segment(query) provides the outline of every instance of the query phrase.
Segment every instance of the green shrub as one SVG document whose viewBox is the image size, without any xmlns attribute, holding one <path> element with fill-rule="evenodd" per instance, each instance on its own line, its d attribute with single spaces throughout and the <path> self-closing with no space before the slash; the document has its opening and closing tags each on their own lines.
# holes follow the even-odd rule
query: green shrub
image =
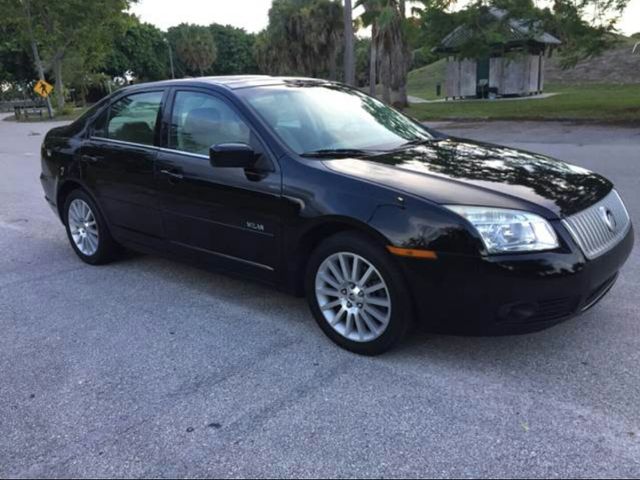
<svg viewBox="0 0 640 480">
<path fill-rule="evenodd" d="M 75 110 L 74 106 L 69 104 L 66 104 L 62 109 L 56 108 L 55 112 L 56 116 L 69 116 L 73 114 Z"/>
</svg>

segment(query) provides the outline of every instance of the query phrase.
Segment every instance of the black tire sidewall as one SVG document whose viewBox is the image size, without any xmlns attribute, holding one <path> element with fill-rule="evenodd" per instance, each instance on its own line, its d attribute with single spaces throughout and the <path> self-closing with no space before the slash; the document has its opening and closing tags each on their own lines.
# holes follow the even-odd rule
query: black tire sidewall
<svg viewBox="0 0 640 480">
<path fill-rule="evenodd" d="M 405 335 L 411 323 L 411 301 L 402 272 L 391 257 L 385 250 L 363 235 L 348 233 L 343 233 L 331 237 L 323 242 L 311 255 L 305 277 L 305 288 L 307 300 L 316 321 L 325 334 L 338 345 L 352 352 L 365 355 L 378 355 L 387 351 L 399 342 Z M 385 332 L 378 338 L 370 342 L 354 342 L 342 336 L 331 327 L 322 314 L 315 295 L 315 281 L 318 268 L 327 257 L 338 252 L 347 252 L 359 255 L 375 266 L 384 279 L 390 294 L 392 305 L 391 319 Z"/>
<path fill-rule="evenodd" d="M 92 265 L 98 265 L 106 263 L 112 260 L 114 251 L 113 243 L 104 218 L 96 204 L 90 196 L 85 192 L 81 190 L 74 190 L 66 198 L 63 211 L 65 227 L 69 241 L 73 249 L 80 259 L 85 262 Z M 76 245 L 71 235 L 68 218 L 70 203 L 76 199 L 80 199 L 87 203 L 91 209 L 97 224 L 99 238 L 98 241 L 98 249 L 94 254 L 89 256 L 82 253 Z"/>
</svg>

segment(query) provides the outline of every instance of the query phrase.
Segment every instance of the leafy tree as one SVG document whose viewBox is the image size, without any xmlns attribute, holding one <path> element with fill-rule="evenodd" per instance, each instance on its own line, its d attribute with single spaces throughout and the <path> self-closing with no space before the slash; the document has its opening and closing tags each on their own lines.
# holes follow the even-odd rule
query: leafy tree
<svg viewBox="0 0 640 480">
<path fill-rule="evenodd" d="M 169 69 L 169 55 L 168 46 L 165 40 L 165 35 L 160 29 L 148 23 L 142 23 L 134 16 L 130 16 L 127 23 L 127 28 L 123 35 L 115 39 L 113 49 L 105 60 L 104 72 L 114 77 L 124 77 L 129 74 L 141 81 L 151 81 L 164 79 L 168 77 Z"/>
<path fill-rule="evenodd" d="M 571 68 L 580 60 L 598 55 L 615 44 L 620 39 L 616 34 L 616 25 L 629 0 L 554 0 L 551 5 L 541 0 L 476 0 L 457 12 L 451 10 L 456 0 L 420 0 L 421 7 L 414 9 L 420 18 L 424 44 L 431 48 L 436 47 L 443 38 L 456 27 L 462 25 L 466 26 L 470 34 L 457 55 L 463 58 L 476 58 L 487 55 L 493 51 L 496 45 L 502 43 L 510 29 L 509 22 L 516 19 L 525 23 L 533 33 L 549 32 L 562 41 L 559 51 L 562 67 Z M 487 7 L 496 7 L 508 13 L 500 20 L 487 21 Z"/>
<path fill-rule="evenodd" d="M 576 65 L 581 60 L 599 55 L 619 42 L 616 27 L 622 13 L 628 4 L 628 0 L 583 0 L 576 2 L 569 0 L 555 0 L 552 9 L 544 9 L 541 14 L 534 8 L 533 19 L 541 18 L 540 26 L 560 39 L 563 43 L 560 49 L 561 67 L 570 68 Z"/>
<path fill-rule="evenodd" d="M 423 49 L 429 52 L 435 47 L 437 47 L 441 40 L 457 27 L 463 24 L 467 19 L 463 17 L 462 11 L 452 11 L 450 8 L 456 4 L 456 0 L 420 0 L 420 7 L 414 7 L 414 13 L 418 16 L 421 33 L 421 42 Z"/>
<path fill-rule="evenodd" d="M 15 24 L 7 22 L 0 22 L 0 83 L 26 83 L 32 81 L 34 77 L 33 67 L 33 63 L 20 40 L 20 34 Z"/>
<path fill-rule="evenodd" d="M 258 69 L 254 55 L 255 35 L 247 33 L 244 29 L 216 24 L 208 26 L 213 36 L 214 42 L 217 48 L 217 58 L 212 72 L 217 75 L 229 75 L 253 73 L 257 73 Z"/>
<path fill-rule="evenodd" d="M 65 103 L 64 65 L 70 58 L 74 58 L 74 63 L 84 71 L 91 71 L 102 64 L 110 49 L 114 38 L 118 33 L 126 17 L 125 12 L 134 0 L 93 0 L 89 2 L 82 0 L 0 0 L 0 11 L 14 19 L 18 29 L 23 35 L 23 45 L 31 51 L 40 78 L 50 71 L 55 79 L 55 94 L 59 108 L 63 109 Z"/>
<path fill-rule="evenodd" d="M 25 45 L 30 45 L 40 77 L 50 71 L 55 79 L 55 93 L 59 109 L 64 108 L 65 98 L 64 79 L 64 66 L 67 59 L 74 58 L 76 65 L 84 71 L 90 71 L 102 65 L 111 48 L 114 39 L 120 32 L 126 17 L 125 12 L 134 0 L 93 0 L 89 2 L 78 0 L 51 1 L 47 0 L 2 0 L 12 15 L 21 32 L 25 34 L 24 41 Z"/>
<path fill-rule="evenodd" d="M 192 75 L 197 74 L 204 76 L 205 72 L 209 70 L 215 62 L 217 57 L 217 48 L 214 42 L 213 35 L 208 27 L 186 24 L 182 24 L 173 29 L 175 40 L 175 49 L 178 58 L 186 68 L 187 72 Z"/>
</svg>

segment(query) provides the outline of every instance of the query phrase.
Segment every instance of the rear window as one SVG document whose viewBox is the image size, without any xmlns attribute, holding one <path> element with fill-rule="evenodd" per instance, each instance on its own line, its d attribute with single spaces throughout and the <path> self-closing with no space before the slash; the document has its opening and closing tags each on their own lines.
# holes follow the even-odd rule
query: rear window
<svg viewBox="0 0 640 480">
<path fill-rule="evenodd" d="M 94 126 L 93 136 L 146 145 L 154 145 L 155 130 L 163 94 L 162 90 L 157 92 L 148 92 L 129 95 L 117 101 L 99 117 Z"/>
</svg>

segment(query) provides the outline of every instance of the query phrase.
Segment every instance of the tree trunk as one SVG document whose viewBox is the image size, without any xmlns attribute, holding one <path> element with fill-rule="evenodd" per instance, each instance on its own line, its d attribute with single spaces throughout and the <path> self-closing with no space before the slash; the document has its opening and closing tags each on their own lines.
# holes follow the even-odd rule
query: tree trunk
<svg viewBox="0 0 640 480">
<path fill-rule="evenodd" d="M 403 109 L 408 106 L 408 102 L 406 86 L 410 64 L 411 53 L 407 43 L 403 27 L 404 13 L 401 9 L 398 16 L 395 20 L 390 35 L 391 35 L 389 59 L 391 99 L 391 104 L 397 108 Z"/>
<path fill-rule="evenodd" d="M 332 82 L 333 81 L 337 80 L 337 74 L 338 70 L 337 61 L 337 51 L 333 50 L 330 55 L 329 62 L 329 78 Z"/>
<path fill-rule="evenodd" d="M 62 58 L 57 58 L 53 64 L 53 71 L 55 79 L 55 87 L 57 103 L 57 107 L 60 111 L 64 108 L 65 104 L 64 85 L 63 83 L 62 72 Z"/>
<path fill-rule="evenodd" d="M 382 40 L 378 48 L 380 60 L 380 82 L 382 85 L 382 100 L 389 105 L 391 104 L 391 90 L 390 86 L 391 82 L 391 53 Z"/>
<path fill-rule="evenodd" d="M 377 43 L 377 30 L 374 24 L 372 28 L 372 33 L 370 47 L 370 58 L 369 77 L 369 81 L 370 85 L 369 88 L 369 92 L 371 96 L 376 97 L 377 93 L 377 64 L 378 60 L 377 56 L 378 52 Z"/>
<path fill-rule="evenodd" d="M 355 84 L 355 72 L 354 49 L 354 39 L 352 11 L 352 0 L 345 0 L 344 11 L 344 37 L 345 41 L 344 46 L 345 46 L 344 59 L 344 80 L 346 84 L 354 86 Z"/>
<path fill-rule="evenodd" d="M 25 12 L 27 19 L 27 27 L 35 65 L 38 72 L 39 80 L 45 81 L 44 69 L 35 38 L 33 33 L 33 29 L 30 5 L 30 0 L 24 0 L 23 7 L 24 5 Z M 46 102 L 49 118 L 53 119 L 53 111 L 50 98 L 46 97 Z"/>
</svg>

